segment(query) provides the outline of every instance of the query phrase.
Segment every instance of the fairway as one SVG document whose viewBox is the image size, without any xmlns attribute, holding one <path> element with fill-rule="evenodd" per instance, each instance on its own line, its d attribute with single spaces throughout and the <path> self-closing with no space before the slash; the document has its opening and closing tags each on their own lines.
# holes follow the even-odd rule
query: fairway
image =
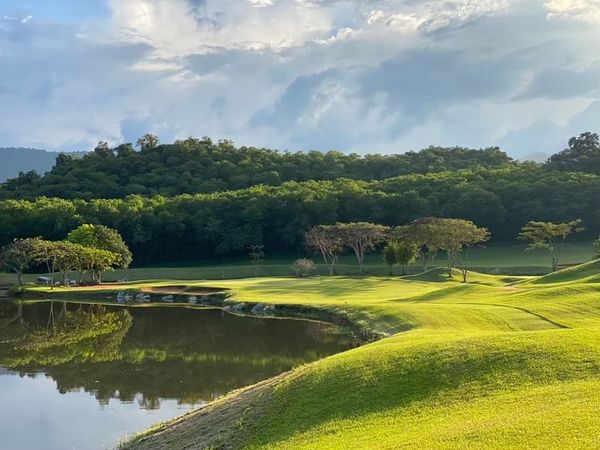
<svg viewBox="0 0 600 450">
<path fill-rule="evenodd" d="M 233 393 L 202 410 L 158 427 L 122 447 L 152 449 L 218 447 L 230 441 L 247 448 L 375 448 L 541 448 L 592 448 L 598 443 L 600 423 L 596 405 L 600 404 L 600 276 L 600 262 L 596 261 L 538 278 L 505 277 L 472 273 L 469 284 L 460 283 L 458 274 L 450 280 L 442 269 L 404 278 L 386 277 L 255 278 L 242 280 L 213 280 L 186 282 L 190 289 L 227 289 L 231 301 L 320 308 L 346 317 L 384 338 L 373 343 L 300 367 L 277 378 Z M 127 290 L 152 289 L 184 283 L 172 280 L 127 283 Z M 229 417 L 225 424 L 219 417 Z"/>
</svg>

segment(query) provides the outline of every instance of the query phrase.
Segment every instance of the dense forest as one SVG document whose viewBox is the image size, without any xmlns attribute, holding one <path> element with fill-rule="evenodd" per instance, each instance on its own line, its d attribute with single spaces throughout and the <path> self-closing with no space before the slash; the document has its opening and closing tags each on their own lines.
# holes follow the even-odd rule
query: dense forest
<svg viewBox="0 0 600 450">
<path fill-rule="evenodd" d="M 147 196 L 206 193 L 247 188 L 259 184 L 277 186 L 288 181 L 330 180 L 345 178 L 361 180 L 380 180 L 401 175 L 449 171 L 480 167 L 502 167 L 514 164 L 508 156 L 497 148 L 478 150 L 463 148 L 447 148 L 431 147 L 421 151 L 389 155 L 376 154 L 363 156 L 332 151 L 324 153 L 316 151 L 292 153 L 246 147 L 236 148 L 229 140 L 213 143 L 208 137 L 200 140 L 191 138 L 166 145 L 142 143 L 140 151 L 135 151 L 131 144 L 125 144 L 112 149 L 102 142 L 94 151 L 83 156 L 62 154 L 57 157 L 55 166 L 45 175 L 28 172 L 6 182 L 0 189 L 0 198 L 22 198 L 31 199 L 41 196 L 76 199 L 122 198 L 132 194 Z"/>
<path fill-rule="evenodd" d="M 17 237 L 41 236 L 47 239 L 61 239 L 81 223 L 98 223 L 117 229 L 131 248 L 136 264 L 199 259 L 220 255 L 245 255 L 248 243 L 264 243 L 267 253 L 303 250 L 303 233 L 310 225 L 364 221 L 398 226 L 420 217 L 429 216 L 465 218 L 489 229 L 494 239 L 513 240 L 523 225 L 530 220 L 565 221 L 581 218 L 589 234 L 597 234 L 600 228 L 600 175 L 552 170 L 531 163 L 495 169 L 484 168 L 438 173 L 405 175 L 384 180 L 363 181 L 343 179 L 332 181 L 288 182 L 278 186 L 255 186 L 247 189 L 206 194 L 143 197 L 134 194 L 123 199 L 64 199 L 0 200 L 0 246 Z"/>
<path fill-rule="evenodd" d="M 128 144 L 112 149 L 102 142 L 92 153 L 82 157 L 58 156 L 56 166 L 44 176 L 28 173 L 4 183 L 0 189 L 0 247 L 17 237 L 39 237 L 52 240 L 64 239 L 69 231 L 84 223 L 106 225 L 119 231 L 133 252 L 136 264 L 155 263 L 245 254 L 250 243 L 264 244 L 268 253 L 303 251 L 303 234 L 312 225 L 362 221 L 390 225 L 400 225 L 421 217 L 431 216 L 467 219 L 490 230 L 493 240 L 513 240 L 523 225 L 531 220 L 560 222 L 581 219 L 589 237 L 600 232 L 600 144 L 597 133 L 584 133 L 571 139 L 568 148 L 552 157 L 544 164 L 514 162 L 499 149 L 431 148 L 399 155 L 347 155 L 337 152 L 283 153 L 271 150 L 232 146 L 231 142 L 190 139 L 160 146 L 156 137 L 147 135 L 140 139 L 140 152 Z"/>
</svg>

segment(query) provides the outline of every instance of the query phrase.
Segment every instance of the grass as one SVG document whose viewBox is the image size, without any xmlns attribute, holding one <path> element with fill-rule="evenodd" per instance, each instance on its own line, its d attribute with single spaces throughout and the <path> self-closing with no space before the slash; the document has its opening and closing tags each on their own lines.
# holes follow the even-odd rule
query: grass
<svg viewBox="0 0 600 450">
<path fill-rule="evenodd" d="M 267 382 L 234 393 L 205 409 L 161 426 L 122 447 L 135 449 L 200 448 L 232 443 L 247 448 L 307 449 L 453 448 L 596 448 L 600 437 L 600 313 L 600 260 L 537 278 L 522 278 L 472 273 L 469 284 L 460 283 L 458 275 L 448 280 L 441 268 L 411 277 L 325 277 L 305 279 L 274 277 L 183 282 L 190 286 L 228 289 L 234 300 L 320 307 L 347 313 L 351 318 L 389 337 L 301 367 Z M 131 288 L 176 285 L 176 280 L 130 283 Z"/>
</svg>

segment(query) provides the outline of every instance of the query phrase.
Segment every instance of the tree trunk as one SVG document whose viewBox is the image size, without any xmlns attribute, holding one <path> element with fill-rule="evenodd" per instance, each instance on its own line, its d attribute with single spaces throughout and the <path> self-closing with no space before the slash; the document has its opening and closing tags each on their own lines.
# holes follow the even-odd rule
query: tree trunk
<svg viewBox="0 0 600 450">
<path fill-rule="evenodd" d="M 558 265 L 558 257 L 557 259 L 553 253 L 552 255 L 552 270 L 554 273 L 557 269 Z"/>
<path fill-rule="evenodd" d="M 360 252 L 362 251 L 357 247 L 354 248 L 355 255 L 356 255 L 360 270 L 360 274 L 363 275 L 364 275 L 364 252 Z"/>
</svg>

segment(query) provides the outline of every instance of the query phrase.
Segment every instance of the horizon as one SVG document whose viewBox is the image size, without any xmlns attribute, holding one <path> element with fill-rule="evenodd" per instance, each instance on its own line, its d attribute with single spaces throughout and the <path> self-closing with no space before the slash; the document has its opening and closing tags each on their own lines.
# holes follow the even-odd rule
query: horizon
<svg viewBox="0 0 600 450">
<path fill-rule="evenodd" d="M 63 0 L 43 2 L 9 0 L 0 7 L 0 59 L 10 62 L 0 76 L 0 98 L 4 105 L 0 122 L 0 146 L 66 151 L 90 151 L 100 139 L 112 145 L 133 141 L 146 132 L 156 133 L 164 143 L 194 135 L 230 139 L 236 144 L 293 151 L 314 149 L 361 153 L 399 153 L 433 146 L 481 148 L 497 146 L 516 159 L 535 153 L 555 153 L 565 147 L 569 138 L 586 131 L 597 131 L 600 111 L 600 61 L 593 50 L 600 49 L 600 6 L 595 0 L 517 0 L 453 1 L 433 0 L 425 2 L 248 0 L 243 2 L 200 0 L 91 0 L 74 5 Z"/>
</svg>

